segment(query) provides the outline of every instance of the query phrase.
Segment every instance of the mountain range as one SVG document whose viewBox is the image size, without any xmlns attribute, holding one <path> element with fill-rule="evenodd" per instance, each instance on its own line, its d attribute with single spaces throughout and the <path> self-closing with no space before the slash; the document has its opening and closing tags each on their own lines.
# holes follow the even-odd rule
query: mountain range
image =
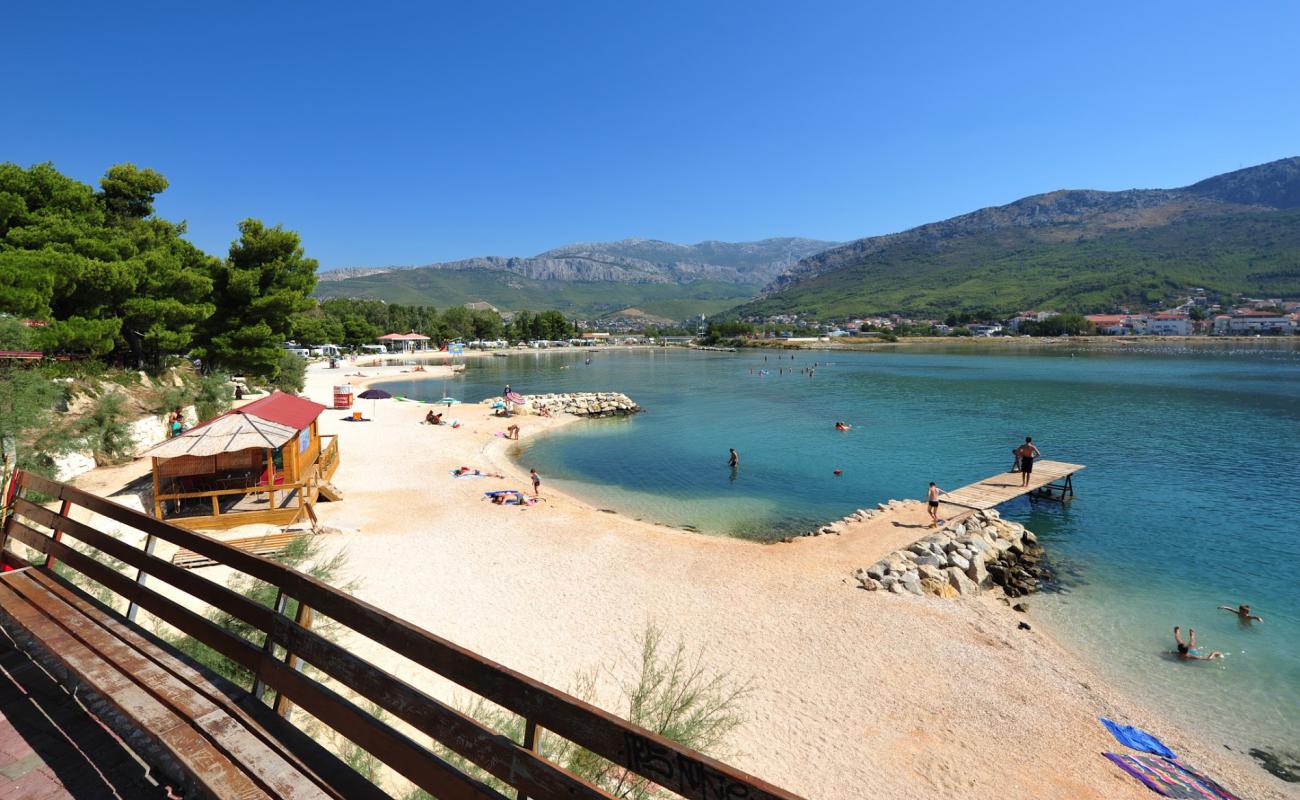
<svg viewBox="0 0 1300 800">
<path fill-rule="evenodd" d="M 1146 307 L 1182 299 L 1194 287 L 1221 294 L 1275 297 L 1300 297 L 1300 156 L 1238 170 L 1175 189 L 1057 190 L 887 235 L 864 238 L 845 244 L 798 238 L 779 238 L 743 243 L 708 241 L 689 246 L 649 239 L 567 245 L 527 258 L 486 257 L 414 267 L 354 268 L 320 273 L 317 295 L 323 298 L 342 296 L 441 306 L 483 301 L 504 310 L 557 308 L 571 315 L 638 318 L 658 322 L 685 319 L 699 314 L 756 317 L 790 313 L 826 318 L 896 312 L 935 316 L 962 309 L 1008 313 L 1032 308 L 1099 312 L 1122 306 Z"/>
<path fill-rule="evenodd" d="M 1300 297 L 1300 158 L 1289 158 L 1224 174 L 1178 189 L 1135 189 L 1123 191 L 1063 190 L 1041 194 L 890 235 L 864 238 L 805 258 L 769 283 L 755 300 L 734 310 L 740 316 L 799 314 L 827 317 L 896 312 L 939 314 L 955 310 L 987 309 L 1003 312 L 1031 309 L 1102 311 L 1126 305 L 1140 307 L 1179 300 L 1194 286 L 1217 293 L 1273 297 Z"/>
<path fill-rule="evenodd" d="M 410 304 L 457 305 L 468 302 L 486 302 L 504 310 L 556 308 L 570 314 L 605 316 L 624 312 L 666 322 L 721 311 L 753 297 L 761 288 L 803 258 L 838 244 L 799 238 L 775 238 L 754 242 L 730 243 L 711 240 L 686 246 L 652 239 L 632 238 L 614 242 L 570 244 L 529 257 L 483 257 L 411 267 L 353 268 L 320 272 L 316 296 L 370 298 Z"/>
</svg>

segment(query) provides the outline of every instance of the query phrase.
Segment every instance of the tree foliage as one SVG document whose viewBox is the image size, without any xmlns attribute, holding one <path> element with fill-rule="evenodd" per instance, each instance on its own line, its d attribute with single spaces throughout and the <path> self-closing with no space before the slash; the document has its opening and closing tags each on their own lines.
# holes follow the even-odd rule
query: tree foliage
<svg viewBox="0 0 1300 800">
<path fill-rule="evenodd" d="M 208 365 L 259 376 L 274 377 L 279 369 L 283 342 L 291 337 L 295 315 L 309 311 L 315 303 L 308 297 L 315 286 L 317 261 L 306 257 L 298 235 L 279 226 L 268 227 L 258 220 L 247 219 L 240 223 L 240 238 L 231 244 L 228 257 L 213 268 L 213 292 L 216 308 L 206 327 L 203 346 L 196 351 Z"/>
<path fill-rule="evenodd" d="M 1021 324 L 1021 331 L 1032 336 L 1088 335 L 1095 332 L 1095 326 L 1082 315 L 1073 313 L 1055 315 L 1041 321 L 1026 321 Z"/>
<path fill-rule="evenodd" d="M 129 164 L 114 165 L 100 181 L 100 191 L 61 174 L 48 162 L 25 169 L 8 162 L 0 165 L 0 312 L 46 322 L 35 343 L 44 349 L 113 357 L 141 365 L 171 353 L 182 353 L 191 345 L 198 324 L 212 313 L 210 259 L 182 238 L 185 226 L 157 218 L 153 213 L 153 199 L 167 187 L 167 181 L 156 172 Z"/>
</svg>

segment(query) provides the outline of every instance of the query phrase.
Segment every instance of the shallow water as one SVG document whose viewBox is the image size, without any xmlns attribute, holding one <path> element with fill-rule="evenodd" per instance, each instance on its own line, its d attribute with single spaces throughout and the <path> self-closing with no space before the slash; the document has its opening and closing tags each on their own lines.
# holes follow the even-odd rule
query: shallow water
<svg viewBox="0 0 1300 800">
<path fill-rule="evenodd" d="M 1266 342 L 1259 347 L 1105 352 L 1076 348 L 989 353 L 905 350 L 856 353 L 702 353 L 678 350 L 613 353 L 557 352 L 472 360 L 464 376 L 444 382 L 386 382 L 392 393 L 432 399 L 446 393 L 472 402 L 499 393 L 507 380 L 520 392 L 623 390 L 649 411 L 629 419 L 594 421 L 530 442 L 525 419 L 521 459 L 552 485 L 622 513 L 686 528 L 763 539 L 779 538 L 888 498 L 921 497 L 929 480 L 951 489 L 1010 467 L 1010 449 L 1031 434 L 1047 458 L 1086 464 L 1070 504 L 1022 498 L 1000 509 L 1039 534 L 1061 574 L 1061 591 L 1036 597 L 1035 612 L 1110 679 L 1135 691 L 1179 721 L 1233 747 L 1300 751 L 1300 374 L 1300 353 Z M 1166 660 L 1174 624 L 1196 628 L 1201 647 L 1228 653 L 1224 661 L 1189 664 Z M 1216 605 L 1249 602 L 1266 623 L 1246 629 Z M 738 449 L 742 464 L 734 473 L 726 467 L 727 447 Z M 836 419 L 855 426 L 848 433 L 833 430 Z"/>
</svg>

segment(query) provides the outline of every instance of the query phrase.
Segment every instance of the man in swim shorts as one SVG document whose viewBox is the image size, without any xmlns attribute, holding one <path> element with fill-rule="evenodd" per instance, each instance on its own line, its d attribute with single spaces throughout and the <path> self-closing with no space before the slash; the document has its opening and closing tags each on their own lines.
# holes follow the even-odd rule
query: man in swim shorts
<svg viewBox="0 0 1300 800">
<path fill-rule="evenodd" d="M 1216 650 L 1207 655 L 1202 655 L 1197 647 L 1194 629 L 1189 629 L 1189 638 L 1187 644 L 1181 639 L 1181 626 L 1174 626 L 1174 634 L 1177 645 L 1176 654 L 1180 660 L 1210 660 L 1223 657 L 1222 652 Z"/>
<path fill-rule="evenodd" d="M 734 468 L 738 467 L 739 460 L 737 451 L 733 448 L 729 448 L 729 458 L 728 463 L 729 467 Z"/>
<path fill-rule="evenodd" d="M 1022 479 L 1022 488 L 1028 485 L 1032 472 L 1034 460 L 1042 455 L 1033 442 L 1032 437 L 1026 437 L 1025 443 L 1016 449 L 1015 453 L 1018 457 Z"/>
<path fill-rule="evenodd" d="M 1249 604 L 1241 604 L 1235 608 L 1227 606 L 1219 606 L 1218 608 L 1235 614 L 1239 619 L 1239 621 L 1247 625 L 1254 621 L 1263 622 L 1262 617 L 1252 614 Z"/>
<path fill-rule="evenodd" d="M 930 528 L 934 528 L 938 527 L 939 521 L 937 515 L 939 506 L 939 502 L 938 498 L 940 494 L 946 494 L 946 492 L 938 487 L 934 482 L 930 482 L 927 493 L 927 502 L 928 510 L 931 520 Z"/>
</svg>

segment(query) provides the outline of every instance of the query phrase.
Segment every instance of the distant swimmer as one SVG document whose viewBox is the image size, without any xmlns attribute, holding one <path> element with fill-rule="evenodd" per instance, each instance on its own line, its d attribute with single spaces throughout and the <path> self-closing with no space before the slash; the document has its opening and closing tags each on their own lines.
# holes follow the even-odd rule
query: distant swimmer
<svg viewBox="0 0 1300 800">
<path fill-rule="evenodd" d="M 1227 606 L 1219 606 L 1218 609 L 1234 613 L 1239 619 L 1239 621 L 1245 624 L 1249 624 L 1254 621 L 1263 622 L 1262 617 L 1252 614 L 1249 604 L 1241 604 L 1235 608 Z"/>
<path fill-rule="evenodd" d="M 940 521 L 937 516 L 939 505 L 939 496 L 948 493 L 940 488 L 933 482 L 930 482 L 927 493 L 927 506 L 931 521 L 930 528 L 938 527 Z"/>
<path fill-rule="evenodd" d="M 835 422 L 835 429 L 841 431 L 847 431 L 851 430 L 852 426 L 842 421 Z"/>
<path fill-rule="evenodd" d="M 733 448 L 729 448 L 729 453 L 728 466 L 734 469 L 738 467 L 739 459 L 737 451 Z"/>
<path fill-rule="evenodd" d="M 1174 635 L 1177 646 L 1175 653 L 1180 660 L 1210 660 L 1223 657 L 1223 653 L 1219 651 L 1213 651 L 1207 655 L 1201 654 L 1197 646 L 1195 633 L 1194 629 L 1189 629 L 1189 638 L 1186 643 L 1181 639 L 1181 626 L 1174 626 Z"/>
<path fill-rule="evenodd" d="M 1016 448 L 1013 452 L 1017 458 L 1019 469 L 1022 475 L 1022 487 L 1027 486 L 1032 474 L 1034 460 L 1041 456 L 1039 449 L 1034 445 L 1032 437 L 1026 437 L 1024 444 Z"/>
</svg>

